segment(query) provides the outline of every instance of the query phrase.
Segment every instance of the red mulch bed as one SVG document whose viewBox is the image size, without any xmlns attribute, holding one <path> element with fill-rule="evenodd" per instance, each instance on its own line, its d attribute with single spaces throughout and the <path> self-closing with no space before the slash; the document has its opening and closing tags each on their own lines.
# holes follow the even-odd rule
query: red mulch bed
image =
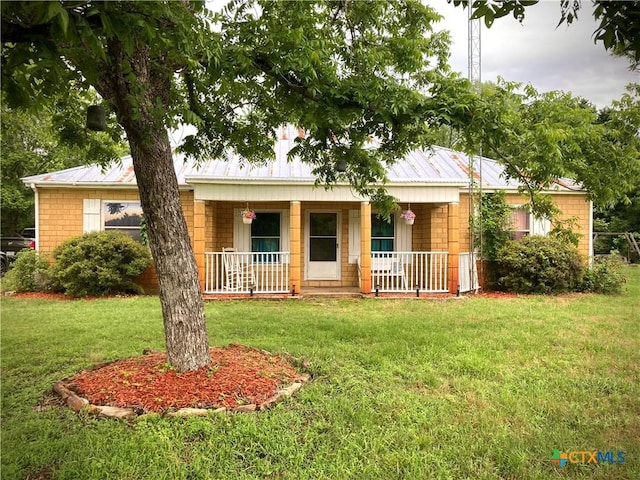
<svg viewBox="0 0 640 480">
<path fill-rule="evenodd" d="M 154 353 L 127 359 L 119 360 L 93 370 L 82 372 L 64 382 L 67 387 L 88 400 L 93 405 L 133 408 L 137 413 L 152 412 L 160 413 L 170 410 L 188 407 L 201 408 L 236 407 L 242 405 L 254 404 L 258 406 L 273 396 L 283 386 L 289 384 L 299 376 L 292 365 L 282 357 L 239 344 L 232 344 L 227 347 L 211 347 L 211 364 L 198 370 L 178 373 L 171 368 L 164 353 Z"/>
<path fill-rule="evenodd" d="M 517 298 L 518 294 L 513 293 L 509 292 L 495 291 L 482 291 L 475 294 L 468 295 L 473 298 L 475 296 L 485 298 L 503 298 L 501 299 Z"/>
<path fill-rule="evenodd" d="M 33 299 L 54 300 L 69 300 L 74 298 L 61 293 L 39 292 L 14 292 L 16 293 L 11 293 L 10 297 L 17 298 Z"/>
<path fill-rule="evenodd" d="M 136 295 L 107 295 L 98 297 L 96 296 L 87 296 L 79 297 L 62 293 L 42 292 L 12 292 L 9 296 L 13 298 L 33 299 L 48 300 L 57 300 L 61 301 L 66 300 L 91 300 L 111 298 L 121 298 L 132 297 Z"/>
</svg>

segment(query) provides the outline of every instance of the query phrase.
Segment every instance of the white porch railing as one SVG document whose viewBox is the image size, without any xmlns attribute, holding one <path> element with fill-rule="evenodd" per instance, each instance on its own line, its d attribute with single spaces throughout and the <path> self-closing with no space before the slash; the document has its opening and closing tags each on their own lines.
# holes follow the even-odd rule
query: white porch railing
<svg viewBox="0 0 640 480">
<path fill-rule="evenodd" d="M 289 268 L 290 256 L 289 252 L 254 253 L 248 252 L 206 252 L 205 289 L 205 294 L 234 293 L 289 293 Z"/>
<path fill-rule="evenodd" d="M 412 292 L 437 293 L 448 292 L 447 277 L 447 266 L 448 252 L 372 252 L 371 268 L 372 290 L 382 292 Z"/>
<path fill-rule="evenodd" d="M 477 268 L 477 257 L 473 252 L 459 253 L 459 278 L 460 292 L 477 291 L 479 288 L 479 284 Z"/>
</svg>

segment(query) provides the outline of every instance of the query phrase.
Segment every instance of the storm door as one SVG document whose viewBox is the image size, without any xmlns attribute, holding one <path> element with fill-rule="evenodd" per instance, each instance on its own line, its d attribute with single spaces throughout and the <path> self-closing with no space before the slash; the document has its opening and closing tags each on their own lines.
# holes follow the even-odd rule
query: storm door
<svg viewBox="0 0 640 480">
<path fill-rule="evenodd" d="M 340 225 L 340 218 L 339 212 L 310 212 L 308 216 L 306 249 L 307 275 L 307 280 L 338 280 L 340 277 L 340 247 L 339 243 Z"/>
</svg>

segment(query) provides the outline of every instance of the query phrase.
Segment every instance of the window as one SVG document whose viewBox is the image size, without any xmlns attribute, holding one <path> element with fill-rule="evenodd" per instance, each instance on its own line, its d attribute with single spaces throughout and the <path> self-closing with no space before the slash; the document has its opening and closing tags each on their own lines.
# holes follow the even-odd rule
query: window
<svg viewBox="0 0 640 480">
<path fill-rule="evenodd" d="M 526 236 L 530 234 L 531 227 L 530 224 L 530 214 L 525 208 L 521 207 L 515 207 L 512 211 L 511 215 L 512 229 L 513 233 L 512 238 L 516 240 L 519 240 Z"/>
<path fill-rule="evenodd" d="M 251 224 L 251 251 L 264 253 L 279 252 L 281 244 L 281 214 L 272 212 L 257 212 L 257 218 Z M 262 261 L 278 261 L 267 254 L 263 256 L 257 256 Z"/>
<path fill-rule="evenodd" d="M 106 202 L 103 204 L 104 226 L 104 230 L 109 231 L 119 231 L 128 235 L 135 239 L 136 241 L 140 241 L 140 229 L 143 213 L 139 202 Z"/>
<path fill-rule="evenodd" d="M 338 214 L 334 212 L 321 213 L 311 212 L 309 215 L 309 260 L 313 262 L 335 262 L 337 258 L 338 232 Z"/>
<path fill-rule="evenodd" d="M 371 252 L 394 252 L 394 223 L 392 218 L 390 222 L 387 222 L 380 218 L 376 214 L 372 214 L 371 219 Z"/>
</svg>

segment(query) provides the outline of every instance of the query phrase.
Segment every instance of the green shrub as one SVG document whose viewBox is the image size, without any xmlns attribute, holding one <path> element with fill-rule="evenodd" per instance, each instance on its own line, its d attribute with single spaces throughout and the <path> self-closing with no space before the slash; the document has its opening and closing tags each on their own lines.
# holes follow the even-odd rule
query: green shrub
<svg viewBox="0 0 640 480">
<path fill-rule="evenodd" d="M 66 293 L 79 296 L 99 296 L 117 293 L 142 293 L 142 288 L 134 283 L 133 279 L 151 264 L 151 259 L 148 249 L 128 236 L 119 232 L 95 232 L 68 240 L 57 247 L 54 252 L 55 263 L 53 267 L 53 274 L 62 286 Z"/>
<path fill-rule="evenodd" d="M 471 216 L 471 220 L 474 225 L 474 242 L 476 246 L 482 245 L 482 259 L 484 263 L 485 279 L 485 287 L 492 290 L 496 288 L 497 280 L 497 267 L 496 260 L 498 252 L 511 238 L 513 226 L 511 217 L 512 207 L 506 203 L 506 191 L 500 190 L 489 194 L 483 193 L 479 201 L 480 211 L 479 217 Z"/>
<path fill-rule="evenodd" d="M 50 266 L 46 259 L 34 250 L 26 249 L 17 253 L 15 260 L 3 280 L 3 289 L 21 292 L 47 291 L 53 289 L 53 281 L 50 274 Z"/>
<path fill-rule="evenodd" d="M 560 293 L 577 290 L 581 284 L 584 270 L 584 264 L 575 246 L 556 238 L 539 236 L 529 236 L 517 241 L 509 241 L 498 251 L 498 288 L 517 293 Z"/>
<path fill-rule="evenodd" d="M 593 264 L 589 266 L 585 272 L 581 288 L 582 291 L 587 292 L 607 294 L 614 294 L 621 293 L 622 286 L 626 281 L 622 271 L 623 264 L 619 259 L 613 258 L 605 258 L 603 259 L 596 259 Z"/>
</svg>

